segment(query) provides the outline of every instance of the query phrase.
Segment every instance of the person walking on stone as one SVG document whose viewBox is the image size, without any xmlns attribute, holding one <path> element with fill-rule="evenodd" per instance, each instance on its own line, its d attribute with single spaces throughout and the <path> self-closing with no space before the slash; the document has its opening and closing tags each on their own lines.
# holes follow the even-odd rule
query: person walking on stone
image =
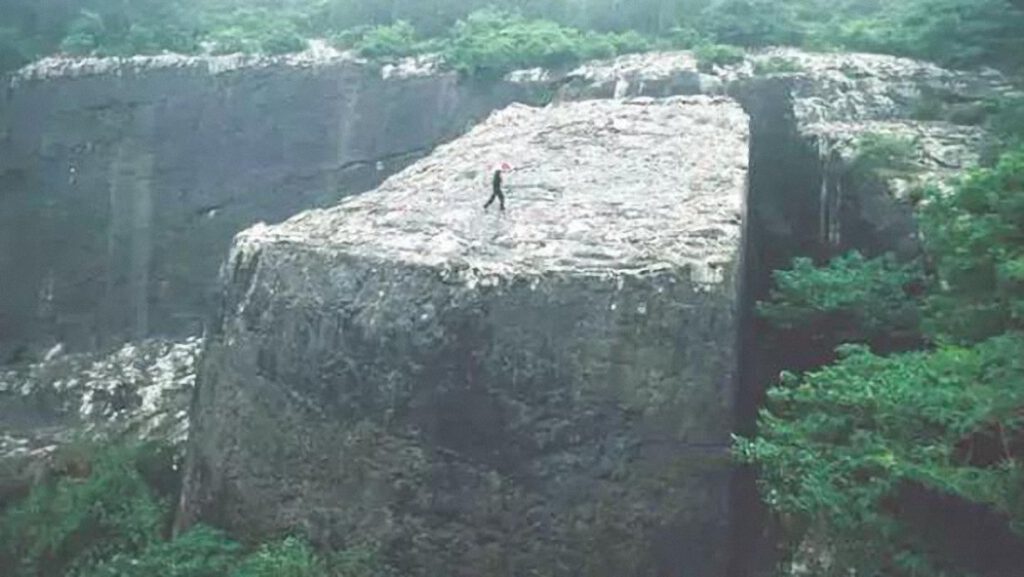
<svg viewBox="0 0 1024 577">
<path fill-rule="evenodd" d="M 499 167 L 495 169 L 492 179 L 492 194 L 488 201 L 484 204 L 484 210 L 488 209 L 496 198 L 499 202 L 500 210 L 505 211 L 505 198 L 502 190 L 503 172 L 510 170 L 511 168 L 508 163 L 502 163 Z"/>
</svg>

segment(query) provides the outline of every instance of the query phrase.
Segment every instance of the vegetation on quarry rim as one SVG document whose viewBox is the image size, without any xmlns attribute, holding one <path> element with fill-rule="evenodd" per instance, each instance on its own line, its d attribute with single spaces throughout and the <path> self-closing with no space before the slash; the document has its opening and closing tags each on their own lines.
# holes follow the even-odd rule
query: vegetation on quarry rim
<svg viewBox="0 0 1024 577">
<path fill-rule="evenodd" d="M 872 0 L 647 0 L 625 3 L 602 0 L 531 2 L 512 0 L 438 0 L 430 2 L 379 2 L 375 0 L 290 0 L 282 3 L 259 0 L 79 0 L 52 6 L 26 0 L 10 0 L 0 27 L 0 70 L 10 70 L 47 54 L 123 56 L 164 53 L 251 53 L 280 54 L 305 50 L 310 39 L 327 39 L 340 48 L 353 49 L 367 57 L 381 60 L 438 52 L 449 67 L 469 75 L 490 76 L 518 68 L 538 66 L 567 66 L 581 61 L 655 49 L 698 48 L 710 59 L 728 59 L 737 48 L 787 45 L 826 50 L 858 50 L 922 58 L 950 66 L 992 65 L 1010 69 L 1017 67 L 1024 52 L 1024 12 L 1005 0 L 913 0 L 895 3 Z"/>
</svg>

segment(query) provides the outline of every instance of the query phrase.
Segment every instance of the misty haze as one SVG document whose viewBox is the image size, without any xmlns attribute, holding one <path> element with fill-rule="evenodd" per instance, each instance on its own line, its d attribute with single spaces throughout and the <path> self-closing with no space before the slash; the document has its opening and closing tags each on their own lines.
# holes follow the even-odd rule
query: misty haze
<svg viewBox="0 0 1024 577">
<path fill-rule="evenodd" d="M 1024 0 L 0 0 L 0 577 L 1024 577 Z"/>
</svg>

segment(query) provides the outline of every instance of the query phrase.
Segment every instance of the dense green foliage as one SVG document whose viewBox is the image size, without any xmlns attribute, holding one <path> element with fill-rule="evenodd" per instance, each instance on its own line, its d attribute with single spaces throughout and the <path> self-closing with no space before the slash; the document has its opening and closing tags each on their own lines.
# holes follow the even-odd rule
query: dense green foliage
<svg viewBox="0 0 1024 577">
<path fill-rule="evenodd" d="M 704 72 L 709 73 L 713 72 L 716 67 L 726 66 L 740 62 L 745 58 L 745 53 L 740 49 L 734 46 L 717 44 L 702 44 L 697 46 L 694 52 L 698 62 L 698 69 Z"/>
<path fill-rule="evenodd" d="M 775 286 L 769 301 L 759 305 L 759 313 L 781 332 L 784 341 L 809 340 L 820 350 L 829 351 L 843 343 L 879 344 L 890 340 L 894 334 L 917 334 L 920 318 L 918 307 L 909 297 L 914 286 L 921 280 L 922 272 L 916 264 L 901 264 L 890 256 L 868 260 L 857 252 L 834 259 L 827 267 L 817 268 L 811 259 L 803 258 L 795 260 L 792 270 L 776 271 L 774 275 Z M 807 336 L 803 339 L 794 332 Z"/>
<path fill-rule="evenodd" d="M 761 464 L 765 500 L 775 511 L 801 519 L 804 526 L 815 526 L 836 556 L 835 575 L 847 575 L 852 567 L 861 575 L 942 575 L 932 544 L 894 511 L 901 491 L 911 483 L 989 506 L 1024 522 L 1024 468 L 1000 448 L 1004 433 L 995 428 L 988 438 L 988 429 L 997 423 L 1006 430 L 1020 431 L 1024 423 L 1024 337 L 1009 334 L 972 347 L 944 347 L 933 352 L 908 353 L 890 357 L 878 356 L 859 346 L 846 347 L 840 363 L 799 378 L 790 374 L 770 393 L 769 408 L 761 417 L 761 437 L 742 446 L 742 455 Z M 993 453 L 982 455 L 989 445 L 997 448 Z"/>
<path fill-rule="evenodd" d="M 36 57 L 57 52 L 105 55 L 149 54 L 165 51 L 192 53 L 201 51 L 282 53 L 301 50 L 311 38 L 336 39 L 373 57 L 393 57 L 428 51 L 444 51 L 458 69 L 489 73 L 514 66 L 570 63 L 580 59 L 658 47 L 689 47 L 708 44 L 726 44 L 748 47 L 783 45 L 870 50 L 926 58 L 959 67 L 983 63 L 1014 67 L 1024 53 L 1024 11 L 1007 0 L 908 0 L 900 3 L 877 0 L 533 0 L 243 0 L 63 0 L 41 3 L 30 0 L 4 0 L 4 21 L 0 30 L 0 70 L 9 69 Z"/>
<path fill-rule="evenodd" d="M 0 575 L 15 577 L 253 577 L 382 577 L 390 574 L 369 547 L 358 547 L 325 556 L 318 555 L 304 541 L 291 537 L 250 549 L 232 540 L 219 531 L 198 525 L 174 539 L 169 539 L 170 510 L 177 493 L 176 483 L 167 484 L 167 476 L 175 476 L 170 450 L 149 444 L 139 446 L 98 448 L 90 445 L 76 446 L 58 458 L 67 462 L 57 467 L 60 476 L 38 485 L 23 501 L 14 504 L 0 514 Z"/>
<path fill-rule="evenodd" d="M 144 479 L 138 465 L 138 449 L 119 449 L 105 452 L 87 466 L 90 470 L 86 479 L 70 476 L 53 483 L 43 484 L 33 491 L 26 501 L 15 506 L 0 519 L 0 565 L 11 568 L 15 575 L 63 575 L 66 571 L 95 562 L 119 551 L 132 552 L 140 551 L 159 539 L 167 512 L 167 504 L 159 502 Z"/>
<path fill-rule="evenodd" d="M 204 527 L 198 527 L 171 541 L 159 541 L 139 552 L 120 552 L 76 573 L 75 577 L 150 577 L 156 575 L 163 577 L 222 577 L 228 574 L 241 554 L 241 546 L 217 531 Z"/>
<path fill-rule="evenodd" d="M 793 270 L 776 274 L 777 288 L 760 312 L 783 331 L 801 330 L 827 342 L 871 343 L 881 336 L 920 327 L 929 345 L 918 351 L 888 354 L 885 346 L 843 345 L 836 363 L 801 375 L 786 374 L 773 390 L 759 420 L 759 435 L 736 445 L 742 459 L 760 465 L 763 494 L 771 507 L 801 528 L 813 527 L 819 541 L 824 541 L 834 555 L 831 567 L 818 567 L 819 575 L 887 575 L 961 575 L 963 570 L 928 532 L 937 522 L 921 522 L 900 508 L 908 494 L 932 492 L 979 506 L 1024 536 L 1024 345 L 1024 149 L 1006 153 L 996 167 L 974 171 L 950 193 L 926 193 L 921 220 L 930 272 L 925 291 L 910 291 L 920 273 L 887 257 L 869 261 L 856 254 L 836 259 L 821 269 L 799 260 Z"/>
<path fill-rule="evenodd" d="M 914 139 L 898 135 L 879 133 L 868 133 L 859 137 L 856 143 L 856 156 L 850 171 L 858 172 L 864 177 L 876 177 L 885 178 L 902 175 L 913 169 L 919 145 Z"/>
<path fill-rule="evenodd" d="M 446 59 L 460 71 L 473 75 L 490 75 L 531 66 L 554 67 L 587 59 L 611 57 L 621 53 L 641 51 L 650 47 L 642 37 L 632 34 L 608 34 L 586 33 L 545 20 L 530 21 L 524 18 L 491 11 L 473 13 L 465 20 L 457 23 L 444 52 Z"/>
<path fill-rule="evenodd" d="M 995 169 L 978 171 L 965 180 L 955 195 L 947 196 L 933 190 L 923 213 L 923 221 L 941 284 L 932 291 L 926 302 L 928 325 L 937 339 L 967 344 L 1012 331 L 1024 331 L 1024 151 L 1006 155 Z"/>
</svg>

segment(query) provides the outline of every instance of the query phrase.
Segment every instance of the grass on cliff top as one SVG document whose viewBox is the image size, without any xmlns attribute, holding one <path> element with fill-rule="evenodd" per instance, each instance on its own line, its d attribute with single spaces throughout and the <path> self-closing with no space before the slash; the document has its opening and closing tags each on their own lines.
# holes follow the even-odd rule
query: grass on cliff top
<svg viewBox="0 0 1024 577">
<path fill-rule="evenodd" d="M 337 47 L 354 49 L 362 56 L 378 60 L 389 60 L 421 54 L 440 54 L 445 65 L 468 76 L 479 77 L 496 77 L 513 70 L 534 67 L 558 68 L 572 66 L 587 60 L 609 58 L 623 54 L 649 51 L 657 45 L 654 41 L 635 32 L 613 33 L 585 32 L 547 20 L 529 19 L 518 14 L 484 9 L 456 23 L 444 37 L 422 39 L 412 24 L 403 20 L 391 25 L 348 31 L 334 38 Z"/>
</svg>

